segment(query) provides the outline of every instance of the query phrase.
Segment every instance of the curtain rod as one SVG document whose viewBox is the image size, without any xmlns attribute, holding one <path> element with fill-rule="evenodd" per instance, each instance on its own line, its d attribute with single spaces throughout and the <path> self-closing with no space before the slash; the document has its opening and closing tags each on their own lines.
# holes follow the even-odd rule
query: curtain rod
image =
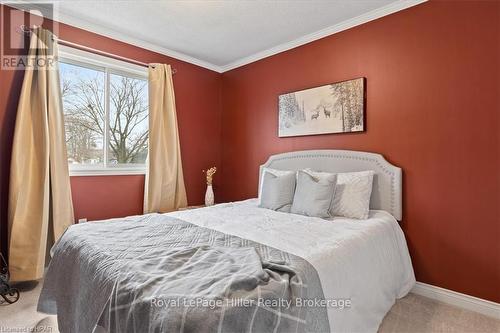
<svg viewBox="0 0 500 333">
<path fill-rule="evenodd" d="M 75 43 L 65 40 L 59 38 L 55 36 L 55 40 L 58 44 L 74 48 L 96 54 L 120 60 L 141 66 L 145 67 L 149 67 L 150 64 L 146 63 L 136 60 L 100 50 L 83 45 Z M 26 27 L 25 25 L 21 25 L 20 28 L 23 33 L 28 34 L 32 32 L 32 28 Z M 172 74 L 178 73 L 176 72 L 178 71 L 174 68 L 172 68 Z"/>
</svg>

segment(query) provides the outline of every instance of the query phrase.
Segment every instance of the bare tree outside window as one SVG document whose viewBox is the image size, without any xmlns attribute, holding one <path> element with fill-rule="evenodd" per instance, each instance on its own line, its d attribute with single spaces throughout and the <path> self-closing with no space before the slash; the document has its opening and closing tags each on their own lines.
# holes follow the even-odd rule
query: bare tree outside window
<svg viewBox="0 0 500 333">
<path fill-rule="evenodd" d="M 114 163 L 123 164 L 135 163 L 144 164 L 147 156 L 148 140 L 148 114 L 147 91 L 147 81 L 116 75 L 111 75 L 110 84 L 110 131 L 109 146 L 111 150 L 110 162 Z"/>
<path fill-rule="evenodd" d="M 106 75 L 103 71 L 67 63 L 61 63 L 60 67 L 63 104 L 65 116 L 66 138 L 68 154 L 68 163 L 75 164 L 114 167 L 136 165 L 143 165 L 146 161 L 148 146 L 148 111 L 147 80 L 125 75 L 109 74 L 109 101 L 106 101 Z M 109 103 L 109 109 L 106 113 L 106 103 Z"/>
</svg>

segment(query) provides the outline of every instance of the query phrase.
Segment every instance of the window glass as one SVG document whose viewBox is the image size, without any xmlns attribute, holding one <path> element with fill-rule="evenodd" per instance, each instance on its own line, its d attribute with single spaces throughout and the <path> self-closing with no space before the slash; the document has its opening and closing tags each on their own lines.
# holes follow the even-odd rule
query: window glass
<svg viewBox="0 0 500 333">
<path fill-rule="evenodd" d="M 148 147 L 148 89 L 146 80 L 114 74 L 110 74 L 110 81 L 109 142 L 109 152 L 108 156 L 109 166 L 119 167 L 125 165 L 140 165 L 146 162 Z"/>
<path fill-rule="evenodd" d="M 148 151 L 148 128 L 149 124 L 148 95 L 148 83 L 146 77 L 133 72 L 119 71 L 71 60 L 62 59 L 59 64 L 62 96 L 65 121 L 65 131 L 70 171 L 79 170 L 93 170 L 144 169 Z"/>
<path fill-rule="evenodd" d="M 105 105 L 105 72 L 98 70 L 66 63 L 60 63 L 60 67 L 61 87 L 65 120 L 65 129 L 68 159 L 68 164 L 76 166 L 104 166 L 104 155 Z"/>
</svg>

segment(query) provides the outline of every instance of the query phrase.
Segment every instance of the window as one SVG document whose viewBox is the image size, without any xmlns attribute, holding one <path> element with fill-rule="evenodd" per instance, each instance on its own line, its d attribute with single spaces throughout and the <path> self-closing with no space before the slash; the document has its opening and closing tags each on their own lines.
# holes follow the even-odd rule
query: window
<svg viewBox="0 0 500 333">
<path fill-rule="evenodd" d="M 64 115 L 69 168 L 71 175 L 121 174 L 145 173 L 148 148 L 148 88 L 146 68 L 109 58 L 61 46 L 59 63 Z"/>
</svg>

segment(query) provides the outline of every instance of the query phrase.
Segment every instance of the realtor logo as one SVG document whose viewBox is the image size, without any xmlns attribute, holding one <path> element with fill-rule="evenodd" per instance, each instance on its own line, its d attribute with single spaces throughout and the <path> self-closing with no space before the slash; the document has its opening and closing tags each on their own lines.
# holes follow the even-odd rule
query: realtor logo
<svg viewBox="0 0 500 333">
<path fill-rule="evenodd" d="M 29 66 L 44 66 L 44 63 L 34 61 L 28 57 L 31 32 L 33 28 L 42 26 L 57 35 L 58 24 L 49 18 L 54 19 L 55 12 L 55 3 L 49 2 L 2 2 L 0 9 L 0 32 L 2 36 L 0 43 L 0 61 L 2 70 L 23 70 Z M 46 48 L 50 53 L 52 49 L 44 45 L 39 45 L 40 48 Z M 49 58 L 52 55 L 48 54 Z"/>
</svg>

